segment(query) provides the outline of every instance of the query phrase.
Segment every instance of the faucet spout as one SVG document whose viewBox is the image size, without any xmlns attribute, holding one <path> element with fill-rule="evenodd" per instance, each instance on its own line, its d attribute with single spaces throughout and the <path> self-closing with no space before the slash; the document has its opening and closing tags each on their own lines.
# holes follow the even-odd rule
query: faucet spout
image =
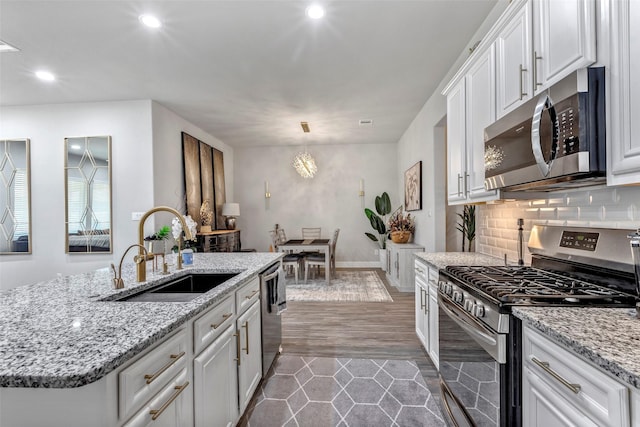
<svg viewBox="0 0 640 427">
<path fill-rule="evenodd" d="M 137 267 L 141 264 L 144 266 L 146 258 L 148 252 L 144 246 L 139 244 L 132 244 L 126 249 L 121 258 L 117 272 L 113 263 L 112 262 L 111 266 L 114 272 L 114 278 L 113 280 L 115 289 L 120 289 L 124 288 L 124 282 L 122 278 L 122 265 L 126 255 L 129 251 L 131 249 L 135 247 L 140 247 L 142 252 L 143 250 L 145 255 L 133 257 Z"/>
<path fill-rule="evenodd" d="M 144 235 L 144 224 L 149 216 L 157 212 L 164 211 L 175 215 L 181 223 L 186 239 L 191 240 L 193 237 L 181 213 L 172 208 L 164 206 L 159 206 L 151 209 L 144 214 L 143 215 L 140 220 L 138 234 L 139 239 L 138 246 L 140 246 L 139 253 L 139 258 L 144 257 L 143 249 Z M 136 278 L 137 282 L 144 282 L 146 279 L 146 262 L 136 264 Z M 181 252 L 180 245 L 178 245 L 178 269 L 181 269 Z"/>
</svg>

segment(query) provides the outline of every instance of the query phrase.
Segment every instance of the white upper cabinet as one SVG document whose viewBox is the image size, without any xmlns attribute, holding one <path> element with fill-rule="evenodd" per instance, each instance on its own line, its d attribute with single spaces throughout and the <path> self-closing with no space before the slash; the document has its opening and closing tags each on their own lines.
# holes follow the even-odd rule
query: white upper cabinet
<svg viewBox="0 0 640 427">
<path fill-rule="evenodd" d="M 466 194 L 464 190 L 464 182 L 466 170 L 464 152 L 466 144 L 466 118 L 465 81 L 463 78 L 458 84 L 451 89 L 447 96 L 447 163 L 448 169 L 447 191 L 449 204 L 466 201 Z"/>
<path fill-rule="evenodd" d="M 609 0 L 611 18 L 610 29 L 610 49 L 609 102 L 607 106 L 609 119 L 607 139 L 608 185 L 640 184 L 640 121 L 636 118 L 640 117 L 640 82 L 637 76 L 640 69 L 640 14 L 640 2 L 636 0 Z"/>
<path fill-rule="evenodd" d="M 527 1 L 514 6 L 514 13 L 503 29 L 499 33 L 496 40 L 497 60 L 496 75 L 497 115 L 500 117 L 525 102 L 532 97 L 532 85 L 531 62 L 532 58 L 531 17 L 531 4 Z"/>
<path fill-rule="evenodd" d="M 508 17 L 496 38 L 497 60 L 497 114 L 499 118 L 577 69 L 590 65 L 596 61 L 596 23 L 595 0 L 529 0 L 515 2 L 507 13 Z"/>
</svg>

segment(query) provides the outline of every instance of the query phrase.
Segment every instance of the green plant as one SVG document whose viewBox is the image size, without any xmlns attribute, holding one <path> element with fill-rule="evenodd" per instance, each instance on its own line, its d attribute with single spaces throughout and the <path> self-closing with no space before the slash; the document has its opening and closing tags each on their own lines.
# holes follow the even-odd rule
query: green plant
<svg viewBox="0 0 640 427">
<path fill-rule="evenodd" d="M 472 243 L 475 238 L 476 225 L 475 224 L 475 206 L 471 205 L 464 205 L 463 212 L 456 215 L 461 219 L 461 223 L 457 223 L 457 228 L 462 234 L 462 252 L 465 252 L 465 239 L 468 243 L 468 251 L 471 252 Z"/>
<path fill-rule="evenodd" d="M 155 233 L 146 237 L 145 238 L 146 241 L 157 240 L 164 240 L 168 239 L 171 229 L 170 227 L 165 225 L 166 226 L 163 226 Z"/>
<path fill-rule="evenodd" d="M 372 227 L 377 233 L 377 236 L 371 233 L 364 233 L 371 240 L 378 243 L 381 249 L 386 249 L 387 232 L 386 225 L 386 217 L 391 211 L 391 205 L 389 195 L 384 191 L 381 196 L 376 196 L 375 201 L 375 207 L 377 214 L 367 207 L 364 211 L 366 216 L 369 220 Z"/>
</svg>

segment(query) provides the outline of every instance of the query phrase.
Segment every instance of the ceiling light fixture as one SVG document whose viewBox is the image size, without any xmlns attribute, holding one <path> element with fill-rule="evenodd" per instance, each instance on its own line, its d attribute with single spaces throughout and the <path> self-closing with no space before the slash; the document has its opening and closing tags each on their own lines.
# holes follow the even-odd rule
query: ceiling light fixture
<svg viewBox="0 0 640 427">
<path fill-rule="evenodd" d="M 1 40 L 0 41 L 0 52 L 12 52 L 19 51 L 19 49 Z"/>
<path fill-rule="evenodd" d="M 314 4 L 309 6 L 306 10 L 306 14 L 309 18 L 314 19 L 318 19 L 322 18 L 325 14 L 324 8 L 318 4 Z"/>
<path fill-rule="evenodd" d="M 296 154 L 292 162 L 292 165 L 295 169 L 299 175 L 306 179 L 313 178 L 317 171 L 317 167 L 313 158 L 307 151 L 306 146 L 306 138 L 305 143 L 304 152 L 300 152 Z M 307 122 L 302 122 L 300 123 L 304 133 L 309 133 L 310 129 Z"/>
<path fill-rule="evenodd" d="M 152 28 L 158 28 L 162 26 L 162 25 L 159 19 L 152 15 L 144 14 L 139 16 L 139 21 L 146 26 Z"/>
<path fill-rule="evenodd" d="M 53 81 L 56 79 L 55 75 L 48 71 L 40 70 L 35 72 L 36 77 L 44 81 Z"/>
</svg>

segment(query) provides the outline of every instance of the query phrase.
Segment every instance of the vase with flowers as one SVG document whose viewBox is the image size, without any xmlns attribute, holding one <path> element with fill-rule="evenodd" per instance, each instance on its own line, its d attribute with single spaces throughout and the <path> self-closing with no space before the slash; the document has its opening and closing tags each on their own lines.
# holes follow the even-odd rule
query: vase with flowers
<svg viewBox="0 0 640 427">
<path fill-rule="evenodd" d="M 197 223 L 192 219 L 190 215 L 183 215 L 186 224 L 192 236 L 192 240 L 188 240 L 184 239 L 185 234 L 184 233 L 181 222 L 176 217 L 172 221 L 172 225 L 171 229 L 173 237 L 177 243 L 173 248 L 173 252 L 178 252 L 179 248 L 183 249 L 182 253 L 183 263 L 190 266 L 193 262 L 193 253 L 195 249 L 195 243 L 197 240 Z"/>
<path fill-rule="evenodd" d="M 410 240 L 411 236 L 415 231 L 415 222 L 410 213 L 404 213 L 401 206 L 392 213 L 388 223 L 391 239 L 395 243 L 406 243 Z"/>
</svg>

